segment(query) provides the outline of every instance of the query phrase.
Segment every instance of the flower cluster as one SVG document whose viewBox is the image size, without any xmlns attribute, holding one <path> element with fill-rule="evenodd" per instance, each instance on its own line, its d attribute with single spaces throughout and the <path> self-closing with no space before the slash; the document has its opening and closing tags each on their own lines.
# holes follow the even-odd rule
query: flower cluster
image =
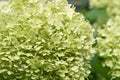
<svg viewBox="0 0 120 80">
<path fill-rule="evenodd" d="M 119 43 L 120 37 L 120 32 L 119 34 L 120 28 L 120 10 L 119 12 L 120 8 L 120 0 L 98 0 L 100 1 L 96 0 L 91 0 L 90 2 L 92 9 L 93 7 L 98 8 L 106 8 L 108 14 L 110 19 L 108 20 L 107 24 L 102 26 L 97 29 L 98 30 L 97 45 L 97 51 L 100 57 L 102 57 L 104 60 L 103 65 L 109 67 L 111 71 L 110 72 L 111 76 L 114 78 L 120 78 L 120 41 Z"/>
<path fill-rule="evenodd" d="M 98 45 L 97 49 L 98 48 L 97 50 L 100 56 L 100 57 L 104 58 L 105 62 L 104 61 L 103 65 L 109 67 L 111 70 L 110 74 L 111 74 L 113 78 L 119 77 L 120 79 L 120 32 L 119 34 L 120 28 L 120 16 L 116 16 L 116 17 L 109 20 L 106 25 L 105 25 L 100 29 L 98 29 L 98 36 L 97 40 L 98 42 L 97 47 Z"/>
<path fill-rule="evenodd" d="M 0 11 L 0 80 L 83 80 L 89 75 L 90 71 L 89 72 L 90 65 L 89 63 L 93 55 L 93 51 L 92 47 L 93 41 L 93 32 L 89 22 L 85 21 L 85 20 L 82 14 L 76 13 L 74 12 L 74 8 L 71 8 L 71 5 L 68 4 L 66 0 L 10 0 Z"/>
</svg>

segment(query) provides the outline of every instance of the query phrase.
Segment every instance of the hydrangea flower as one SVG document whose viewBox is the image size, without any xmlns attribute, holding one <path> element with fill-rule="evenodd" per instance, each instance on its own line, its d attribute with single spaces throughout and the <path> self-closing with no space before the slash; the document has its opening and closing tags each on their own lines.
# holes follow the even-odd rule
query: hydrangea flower
<svg viewBox="0 0 120 80">
<path fill-rule="evenodd" d="M 0 11 L 0 80 L 8 79 L 11 80 L 83 80 L 88 76 L 90 72 L 89 67 L 90 69 L 90 61 L 93 56 L 93 51 L 92 47 L 93 41 L 93 31 L 91 26 L 88 21 L 85 20 L 82 14 L 76 13 L 75 14 L 74 8 L 69 5 L 66 0 L 10 0 Z"/>
<path fill-rule="evenodd" d="M 106 25 L 105 25 L 100 29 L 98 29 L 98 34 L 97 43 L 98 41 L 97 47 L 98 49 L 97 50 L 100 56 L 101 57 L 105 60 L 104 61 L 103 65 L 109 67 L 111 71 L 110 72 L 111 76 L 114 78 L 120 78 L 120 32 L 119 34 L 120 28 L 120 16 L 116 16 L 116 17 L 109 20 Z"/>
</svg>

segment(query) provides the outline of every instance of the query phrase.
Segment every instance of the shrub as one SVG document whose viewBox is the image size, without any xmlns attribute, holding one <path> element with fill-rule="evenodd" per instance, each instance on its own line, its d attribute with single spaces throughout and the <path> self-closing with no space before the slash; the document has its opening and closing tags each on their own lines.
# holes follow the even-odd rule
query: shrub
<svg viewBox="0 0 120 80">
<path fill-rule="evenodd" d="M 72 6 L 68 4 L 66 0 L 48 0 L 50 1 L 42 0 L 10 0 L 7 5 L 3 7 L 0 11 L 0 80 L 83 80 L 89 75 L 90 71 L 89 72 L 90 65 L 89 63 L 93 55 L 92 45 L 93 41 L 93 38 L 92 29 L 90 25 L 84 18 L 82 14 L 76 13 L 74 12 L 74 8 L 69 8 Z"/>
<path fill-rule="evenodd" d="M 120 78 L 120 43 L 119 45 L 120 41 L 120 32 L 119 34 L 120 28 L 120 16 L 116 16 L 115 18 L 109 20 L 106 25 L 105 25 L 100 29 L 98 29 L 98 35 L 97 42 L 98 40 L 97 47 L 98 45 L 98 50 L 97 50 L 100 56 L 101 57 L 105 60 L 104 61 L 103 65 L 109 67 L 111 69 L 110 73 L 113 78 Z"/>
</svg>

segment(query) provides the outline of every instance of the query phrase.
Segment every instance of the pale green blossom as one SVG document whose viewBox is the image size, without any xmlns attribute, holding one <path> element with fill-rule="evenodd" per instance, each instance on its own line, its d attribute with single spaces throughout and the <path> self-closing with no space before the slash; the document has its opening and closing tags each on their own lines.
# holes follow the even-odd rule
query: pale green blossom
<svg viewBox="0 0 120 80">
<path fill-rule="evenodd" d="M 9 3 L 0 10 L 0 79 L 5 80 L 59 80 L 84 80 L 90 73 L 90 60 L 92 59 L 93 55 L 93 51 L 92 47 L 93 41 L 93 33 L 92 28 L 88 21 L 85 21 L 85 20 L 82 14 L 76 13 L 75 14 L 74 8 L 69 8 L 71 7 L 67 2 L 66 0 L 48 0 L 50 1 L 44 0 L 10 0 Z"/>
<path fill-rule="evenodd" d="M 98 41 L 97 47 L 98 49 L 97 50 L 100 56 L 100 57 L 104 58 L 105 63 L 104 61 L 103 65 L 109 67 L 111 71 L 110 73 L 113 78 L 120 78 L 120 16 L 116 16 L 115 18 L 110 19 L 107 23 L 107 24 L 102 27 L 100 28 L 102 29 L 98 29 L 98 34 L 97 43 Z"/>
</svg>

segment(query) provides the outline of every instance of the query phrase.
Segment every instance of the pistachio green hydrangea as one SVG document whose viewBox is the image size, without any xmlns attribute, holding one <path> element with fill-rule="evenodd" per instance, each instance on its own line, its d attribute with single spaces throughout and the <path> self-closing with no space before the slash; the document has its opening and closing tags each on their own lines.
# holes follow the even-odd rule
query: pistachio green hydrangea
<svg viewBox="0 0 120 80">
<path fill-rule="evenodd" d="M 90 7 L 94 8 L 92 7 L 97 8 L 105 8 L 106 6 L 107 11 L 109 16 L 112 17 L 118 15 L 120 15 L 120 0 L 90 0 Z"/>
<path fill-rule="evenodd" d="M 72 6 L 68 4 L 66 0 L 10 0 L 7 5 L 3 7 L 0 11 L 0 80 L 83 80 L 89 75 L 90 61 L 93 55 L 92 45 L 93 43 L 93 31 L 89 22 L 85 21 L 85 20 L 82 14 L 76 13 L 75 14 L 74 8 L 69 8 Z"/>
<path fill-rule="evenodd" d="M 104 58 L 105 62 L 104 61 L 103 65 L 108 67 L 112 70 L 111 71 L 110 73 L 113 78 L 120 78 L 120 16 L 116 16 L 115 18 L 109 20 L 106 25 L 105 25 L 100 29 L 98 29 L 98 37 L 97 39 L 98 43 L 97 47 L 98 45 L 98 50 L 97 50 L 100 56 L 100 57 Z"/>
</svg>

